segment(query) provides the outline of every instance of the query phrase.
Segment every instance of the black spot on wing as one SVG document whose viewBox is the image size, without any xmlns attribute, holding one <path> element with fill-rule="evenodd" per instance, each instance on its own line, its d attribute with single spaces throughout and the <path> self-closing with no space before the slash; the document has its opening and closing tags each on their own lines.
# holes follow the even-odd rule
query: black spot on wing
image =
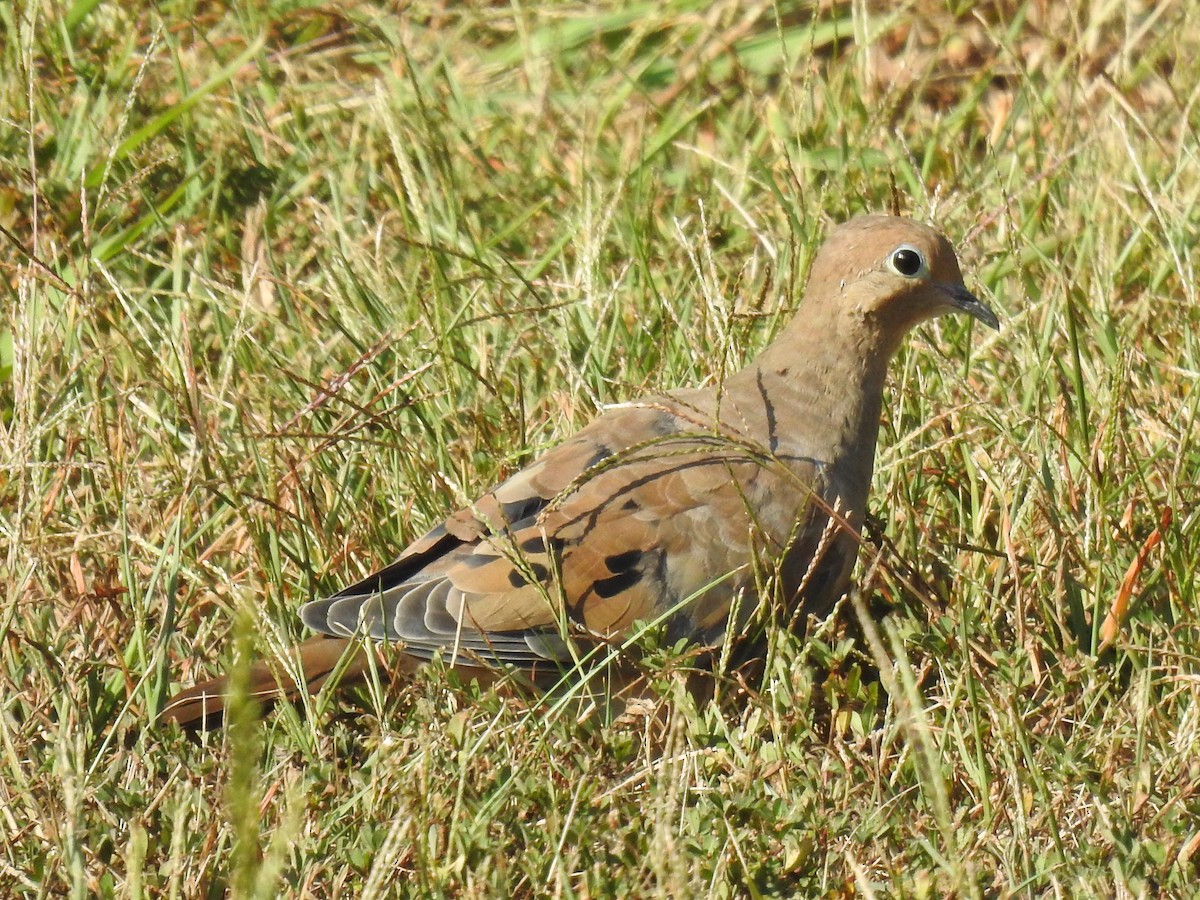
<svg viewBox="0 0 1200 900">
<path fill-rule="evenodd" d="M 532 521 L 547 505 L 550 499 L 538 496 L 533 496 L 501 504 L 501 514 L 505 523 L 510 527 L 515 527 L 527 521 Z"/>
<path fill-rule="evenodd" d="M 628 572 L 634 568 L 643 557 L 644 553 L 641 549 L 634 549 L 617 554 L 606 556 L 604 562 L 611 573 L 620 574 Z"/>
<path fill-rule="evenodd" d="M 643 576 L 642 572 L 636 569 L 632 569 L 612 576 L 608 578 L 597 580 L 593 585 L 593 589 L 596 595 L 603 599 L 610 598 L 639 583 Z"/>
<path fill-rule="evenodd" d="M 546 508 L 552 498 L 535 495 L 501 504 L 501 512 L 505 524 L 513 530 L 532 524 L 537 516 Z M 600 446 L 593 453 L 580 469 L 580 474 L 613 454 L 608 447 Z"/>
<path fill-rule="evenodd" d="M 565 547 L 566 541 L 557 537 L 551 536 L 548 541 L 543 540 L 542 535 L 538 534 L 521 541 L 518 546 L 521 552 L 529 554 L 543 554 L 549 551 L 559 554 Z"/>
<path fill-rule="evenodd" d="M 581 473 L 594 466 L 608 457 L 612 454 L 612 450 L 606 446 L 598 446 L 593 454 L 583 466 Z"/>
<path fill-rule="evenodd" d="M 545 544 L 541 535 L 535 535 L 520 542 L 519 550 L 524 553 L 536 553 L 540 554 L 545 552 Z"/>
<path fill-rule="evenodd" d="M 512 587 L 518 589 L 527 585 L 529 580 L 523 571 L 515 567 L 508 571 L 508 581 Z M 545 581 L 549 574 L 548 569 L 543 565 L 536 563 L 528 563 L 528 572 L 535 579 L 540 582 Z"/>
</svg>

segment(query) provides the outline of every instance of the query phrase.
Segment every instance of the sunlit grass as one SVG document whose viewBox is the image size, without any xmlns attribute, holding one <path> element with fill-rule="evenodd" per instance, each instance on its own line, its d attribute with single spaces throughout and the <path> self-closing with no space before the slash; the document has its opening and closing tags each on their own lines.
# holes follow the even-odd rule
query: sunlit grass
<svg viewBox="0 0 1200 900">
<path fill-rule="evenodd" d="M 1196 430 L 1200 39 L 1194 2 L 1145 5 L 912 4 L 871 14 L 860 4 L 409 4 L 397 15 L 371 5 L 50 4 L 0 5 L 0 565 L 6 590 L 0 610 L 0 894 L 44 896 L 423 896 L 1088 895 L 1187 895 L 1195 873 L 1198 817 Z M 937 223 L 958 245 L 969 284 L 1002 314 L 1000 335 L 947 319 L 920 330 L 893 365 L 858 593 L 805 642 L 783 641 L 760 693 L 739 709 L 694 703 L 663 660 L 659 701 L 606 721 L 480 691 L 433 667 L 409 686 L 328 698 L 196 741 L 146 724 L 170 690 L 229 667 L 236 655 L 276 655 L 301 634 L 296 607 L 356 577 L 609 404 L 661 388 L 712 381 L 756 351 L 794 311 L 814 245 L 833 222 L 894 207 Z M 1100 628 L 1124 584 L 1133 586 L 1114 646 L 1100 650 Z M 1174 519 L 1138 562 L 1167 509 Z"/>
</svg>

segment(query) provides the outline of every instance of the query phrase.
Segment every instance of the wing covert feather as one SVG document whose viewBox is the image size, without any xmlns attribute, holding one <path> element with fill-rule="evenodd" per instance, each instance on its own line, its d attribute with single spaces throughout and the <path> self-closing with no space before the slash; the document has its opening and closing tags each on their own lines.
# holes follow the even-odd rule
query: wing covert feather
<svg viewBox="0 0 1200 900">
<path fill-rule="evenodd" d="M 689 392 L 686 403 L 673 408 L 670 399 L 614 409 L 414 542 L 390 566 L 327 599 L 302 608 L 304 622 L 318 631 L 400 641 L 420 655 L 464 651 L 524 667 L 542 659 L 564 659 L 566 636 L 620 637 L 638 620 L 675 619 L 673 630 L 700 636 L 721 634 L 731 601 L 749 583 L 748 564 L 757 543 L 770 552 L 783 550 L 807 504 L 806 492 L 818 483 L 817 467 L 810 463 L 786 465 L 757 449 L 699 428 L 709 399 L 705 392 Z"/>
</svg>

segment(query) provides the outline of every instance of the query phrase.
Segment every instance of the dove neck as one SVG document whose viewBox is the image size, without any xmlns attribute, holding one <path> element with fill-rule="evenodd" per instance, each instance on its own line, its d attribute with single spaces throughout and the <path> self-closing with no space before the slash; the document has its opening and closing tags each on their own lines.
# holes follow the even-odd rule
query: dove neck
<svg viewBox="0 0 1200 900">
<path fill-rule="evenodd" d="M 827 462 L 840 461 L 864 471 L 857 473 L 869 480 L 881 418 L 883 389 L 892 347 L 881 347 L 869 328 L 821 328 L 809 319 L 806 326 L 797 320 L 736 379 L 774 406 L 773 419 L 789 427 L 775 427 L 774 442 L 780 450 L 786 449 Z"/>
</svg>

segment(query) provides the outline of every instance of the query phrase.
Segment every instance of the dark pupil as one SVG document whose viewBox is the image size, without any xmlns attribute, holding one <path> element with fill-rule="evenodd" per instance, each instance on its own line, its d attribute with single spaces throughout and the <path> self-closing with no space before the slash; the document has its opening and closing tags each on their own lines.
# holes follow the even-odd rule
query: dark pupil
<svg viewBox="0 0 1200 900">
<path fill-rule="evenodd" d="M 917 274 L 921 268 L 921 257 L 916 251 L 909 249 L 900 249 L 895 252 L 893 259 L 894 265 L 897 271 L 906 276 L 912 276 Z"/>
</svg>

